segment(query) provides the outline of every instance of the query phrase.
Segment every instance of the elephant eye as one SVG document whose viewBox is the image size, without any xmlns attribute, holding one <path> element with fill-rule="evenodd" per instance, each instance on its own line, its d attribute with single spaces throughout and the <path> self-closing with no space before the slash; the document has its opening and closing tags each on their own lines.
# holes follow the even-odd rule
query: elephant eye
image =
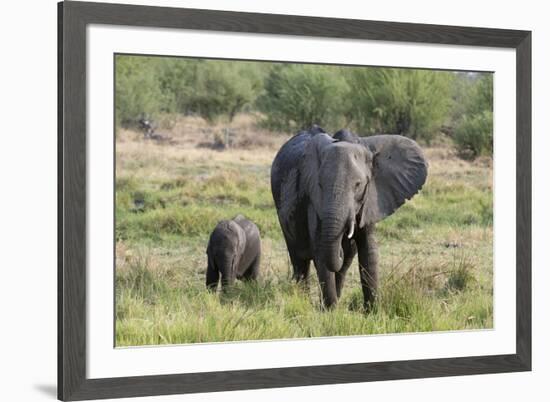
<svg viewBox="0 0 550 402">
<path fill-rule="evenodd" d="M 360 188 L 361 184 L 360 180 L 359 182 L 358 180 L 355 184 L 355 189 L 358 190 Z"/>
</svg>

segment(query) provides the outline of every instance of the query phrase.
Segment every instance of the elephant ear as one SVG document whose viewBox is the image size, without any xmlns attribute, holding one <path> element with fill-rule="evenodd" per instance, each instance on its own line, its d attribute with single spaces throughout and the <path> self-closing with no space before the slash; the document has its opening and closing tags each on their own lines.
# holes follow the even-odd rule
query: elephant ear
<svg viewBox="0 0 550 402">
<path fill-rule="evenodd" d="M 230 223 L 230 229 L 234 234 L 236 238 L 237 243 L 235 245 L 235 250 L 233 250 L 234 258 L 239 258 L 244 252 L 246 245 L 246 241 L 247 241 L 245 232 L 243 228 L 233 219 Z"/>
<path fill-rule="evenodd" d="M 334 141 L 317 125 L 308 130 L 302 131 L 286 142 L 278 153 L 272 165 L 272 191 L 280 223 L 284 231 L 291 239 L 295 239 L 294 226 L 298 205 L 301 199 L 307 197 L 313 202 L 319 204 L 319 198 L 318 171 L 320 163 L 320 152 L 325 145 Z"/>
<path fill-rule="evenodd" d="M 322 198 L 320 192 L 321 192 L 319 182 L 319 172 L 322 160 L 321 156 L 324 149 L 332 144 L 336 141 L 332 137 L 325 133 L 315 133 L 311 138 L 304 150 L 303 158 L 300 162 L 300 192 L 299 197 L 307 196 L 315 211 L 319 213 L 321 207 L 320 203 Z"/>
<path fill-rule="evenodd" d="M 428 164 L 421 149 L 415 141 L 399 135 L 378 135 L 360 138 L 360 142 L 372 152 L 373 156 L 372 178 L 367 187 L 366 198 L 361 217 L 360 226 L 375 223 L 390 215 L 407 200 L 412 198 L 422 187 L 426 180 Z"/>
</svg>

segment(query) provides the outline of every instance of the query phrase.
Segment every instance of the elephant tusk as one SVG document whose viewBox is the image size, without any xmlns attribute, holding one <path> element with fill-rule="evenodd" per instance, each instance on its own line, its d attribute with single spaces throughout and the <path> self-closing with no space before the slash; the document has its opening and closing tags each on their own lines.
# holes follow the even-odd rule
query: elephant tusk
<svg viewBox="0 0 550 402">
<path fill-rule="evenodd" d="M 348 235 L 347 234 L 348 239 L 351 239 L 354 233 L 354 220 L 351 220 L 351 224 L 350 229 Z"/>
</svg>

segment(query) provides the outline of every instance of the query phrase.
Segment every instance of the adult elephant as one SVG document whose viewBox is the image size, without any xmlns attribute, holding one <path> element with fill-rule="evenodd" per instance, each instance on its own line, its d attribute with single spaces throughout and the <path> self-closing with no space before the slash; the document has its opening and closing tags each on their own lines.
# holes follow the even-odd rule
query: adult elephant
<svg viewBox="0 0 550 402">
<path fill-rule="evenodd" d="M 300 132 L 285 143 L 279 151 L 272 165 L 271 186 L 279 220 L 289 252 L 295 280 L 307 282 L 311 260 L 313 260 L 321 286 L 324 305 L 329 308 L 336 303 L 341 293 L 347 271 L 354 257 L 358 253 L 360 276 L 366 310 L 371 307 L 376 295 L 378 272 L 377 264 L 378 251 L 374 235 L 374 224 L 390 215 L 408 199 L 412 198 L 421 188 L 427 178 L 427 163 L 419 146 L 413 140 L 397 135 L 379 135 L 362 138 L 342 129 L 332 137 L 315 125 L 311 130 Z"/>
</svg>

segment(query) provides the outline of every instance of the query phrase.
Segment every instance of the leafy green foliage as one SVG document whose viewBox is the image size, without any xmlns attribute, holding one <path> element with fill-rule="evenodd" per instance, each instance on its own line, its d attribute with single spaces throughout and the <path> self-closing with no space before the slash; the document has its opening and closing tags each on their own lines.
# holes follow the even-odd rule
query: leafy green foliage
<svg viewBox="0 0 550 402">
<path fill-rule="evenodd" d="M 231 122 L 236 114 L 243 111 L 256 112 L 257 123 L 278 131 L 294 132 L 317 124 L 332 132 L 344 128 L 352 129 L 362 135 L 381 133 L 399 134 L 429 143 L 442 132 L 452 135 L 457 147 L 463 156 L 474 157 L 492 152 L 492 75 L 488 74 L 412 69 L 370 67 L 353 67 L 238 61 L 151 57 L 120 55 L 116 57 L 116 120 L 118 125 L 131 126 L 144 116 L 162 123 L 162 116 L 179 115 L 199 115 L 210 123 L 220 119 Z"/>
<path fill-rule="evenodd" d="M 347 106 L 346 111 L 349 119 L 359 132 L 366 134 L 383 133 L 390 133 L 403 135 L 416 139 L 420 139 L 430 142 L 439 131 L 446 118 L 450 105 L 450 84 L 453 79 L 452 73 L 438 71 L 386 68 L 355 68 L 349 70 L 347 77 L 351 91 L 347 99 Z"/>
<path fill-rule="evenodd" d="M 231 122 L 235 114 L 251 103 L 257 96 L 262 86 L 261 75 L 261 70 L 255 68 L 252 64 L 244 62 L 238 63 L 222 61 L 202 60 L 197 61 L 187 60 L 187 69 L 180 70 L 183 87 L 179 92 L 175 93 L 177 109 L 178 113 L 196 113 L 211 122 L 220 116 L 227 116 Z M 177 60 L 172 61 L 177 64 Z"/>
<path fill-rule="evenodd" d="M 454 134 L 454 140 L 458 148 L 462 155 L 468 158 L 472 158 L 480 155 L 484 153 L 492 153 L 493 129 L 493 112 L 486 110 L 479 113 L 463 116 L 463 117 Z"/>
<path fill-rule="evenodd" d="M 155 115 L 163 111 L 170 111 L 171 99 L 170 95 L 163 91 L 159 84 L 160 80 L 159 68 L 161 59 L 150 57 L 142 57 L 116 56 L 115 100 L 116 116 L 117 124 L 128 125 L 135 125 L 137 120 L 144 115 Z"/>
<path fill-rule="evenodd" d="M 463 157 L 470 158 L 474 158 L 483 154 L 492 155 L 493 147 L 493 113 L 492 109 L 493 89 L 493 85 L 492 74 L 485 74 L 475 79 L 470 88 L 464 91 L 469 97 L 462 102 L 463 113 L 456 122 L 456 127 L 454 132 L 453 139 L 459 151 Z"/>
<path fill-rule="evenodd" d="M 265 82 L 265 90 L 263 94 L 258 100 L 257 104 L 259 108 L 267 117 L 265 123 L 268 127 L 283 130 L 289 130 L 293 131 L 310 127 L 316 124 L 332 130 L 338 129 L 344 111 L 342 107 L 342 99 L 346 96 L 347 90 L 346 82 L 342 77 L 342 69 L 337 67 L 309 65 L 286 64 L 273 66 Z"/>
<path fill-rule="evenodd" d="M 262 88 L 262 78 L 265 68 L 259 67 L 257 63 L 188 59 L 133 56 L 116 56 L 116 102 L 117 122 L 125 126 L 132 125 L 142 116 L 157 116 L 160 112 L 185 114 L 198 114 L 210 122 L 223 115 L 230 120 L 240 111 L 255 100 Z"/>
</svg>

